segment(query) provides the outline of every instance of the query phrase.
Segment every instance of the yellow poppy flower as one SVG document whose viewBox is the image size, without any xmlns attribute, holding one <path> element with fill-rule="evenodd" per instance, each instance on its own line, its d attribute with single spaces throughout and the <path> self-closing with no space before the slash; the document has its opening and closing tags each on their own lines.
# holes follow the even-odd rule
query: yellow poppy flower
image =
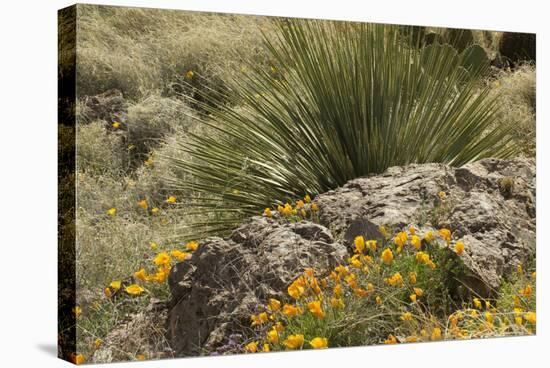
<svg viewBox="0 0 550 368">
<path fill-rule="evenodd" d="M 296 283 L 292 283 L 287 289 L 289 295 L 295 299 L 299 299 L 303 294 L 305 291 L 304 287 L 299 285 Z"/>
<path fill-rule="evenodd" d="M 394 238 L 394 243 L 399 247 L 397 248 L 402 248 L 405 244 L 408 239 L 408 236 L 406 232 L 399 232 Z"/>
<path fill-rule="evenodd" d="M 148 276 L 147 280 L 150 281 L 154 281 L 158 283 L 163 283 L 167 278 L 169 274 L 170 270 L 170 266 L 169 265 L 165 265 L 158 268 L 157 272 L 153 275 Z"/>
<path fill-rule="evenodd" d="M 307 305 L 310 312 L 315 316 L 320 319 L 323 319 L 325 316 L 325 314 L 321 307 L 321 302 L 317 300 L 318 301 L 313 301 L 308 303 Z"/>
<path fill-rule="evenodd" d="M 176 249 L 171 251 L 171 256 L 178 260 L 179 261 L 183 261 L 190 257 L 191 255 L 190 253 L 184 252 L 181 251 Z"/>
<path fill-rule="evenodd" d="M 84 363 L 85 362 L 85 358 L 83 354 L 73 354 L 75 353 L 71 354 L 71 360 L 74 364 L 79 365 Z"/>
<path fill-rule="evenodd" d="M 459 255 L 461 255 L 463 252 L 465 248 L 464 243 L 459 241 L 459 242 L 456 243 L 455 248 L 455 252 Z"/>
<path fill-rule="evenodd" d="M 272 298 L 270 298 L 268 302 L 268 307 L 271 312 L 277 312 L 281 307 L 281 303 L 279 300 Z"/>
<path fill-rule="evenodd" d="M 251 326 L 253 327 L 258 325 L 262 325 L 268 322 L 269 318 L 266 312 L 263 312 L 257 315 L 251 315 L 250 320 L 251 318 Z"/>
<path fill-rule="evenodd" d="M 381 258 L 384 263 L 388 265 L 392 263 L 394 256 L 393 258 L 393 254 L 390 248 L 385 248 L 383 252 L 381 254 Z"/>
<path fill-rule="evenodd" d="M 533 290 L 531 284 L 527 284 L 524 288 L 520 290 L 520 294 L 521 294 L 526 297 L 531 297 L 533 293 Z"/>
<path fill-rule="evenodd" d="M 111 286 L 109 287 L 115 290 L 115 291 L 120 289 L 121 285 L 121 281 L 119 280 L 115 280 L 117 281 L 112 281 L 109 286 Z"/>
<path fill-rule="evenodd" d="M 418 337 L 415 335 L 409 335 L 411 336 L 407 336 L 405 340 L 408 343 L 413 343 L 418 342 Z"/>
<path fill-rule="evenodd" d="M 316 337 L 310 341 L 309 343 L 313 349 L 324 349 L 328 347 L 328 339 L 326 338 L 320 337 Z"/>
<path fill-rule="evenodd" d="M 451 240 L 451 231 L 448 229 L 444 228 L 439 230 L 439 234 L 448 244 Z"/>
<path fill-rule="evenodd" d="M 419 250 L 421 247 L 421 239 L 417 235 L 413 235 L 411 238 L 411 245 L 417 250 Z"/>
<path fill-rule="evenodd" d="M 111 124 L 114 129 L 116 129 L 120 128 L 121 125 L 120 122 L 114 122 Z"/>
<path fill-rule="evenodd" d="M 81 316 L 82 310 L 80 306 L 75 306 L 72 310 L 74 315 L 75 315 L 76 318 L 79 318 L 80 314 Z"/>
<path fill-rule="evenodd" d="M 283 307 L 283 314 L 290 317 L 295 316 L 302 314 L 302 312 L 301 308 L 298 307 L 293 305 L 287 304 L 286 303 Z"/>
<path fill-rule="evenodd" d="M 146 199 L 143 199 L 141 200 L 137 203 L 139 207 L 143 209 L 147 209 L 148 208 L 148 204 Z"/>
<path fill-rule="evenodd" d="M 390 334 L 386 340 L 383 342 L 386 344 L 396 344 L 397 342 L 397 340 L 395 336 L 391 334 Z"/>
<path fill-rule="evenodd" d="M 199 243 L 196 241 L 191 241 L 186 244 L 187 251 L 188 250 L 192 251 L 196 251 L 198 249 Z"/>
<path fill-rule="evenodd" d="M 409 272 L 409 280 L 410 284 L 416 284 L 417 280 L 417 274 L 414 272 Z"/>
<path fill-rule="evenodd" d="M 441 340 L 442 336 L 442 333 L 440 328 L 436 327 L 432 330 L 431 339 L 433 341 Z"/>
<path fill-rule="evenodd" d="M 127 286 L 125 289 L 126 292 L 131 295 L 139 295 L 144 292 L 144 289 L 140 286 L 136 284 L 134 284 Z"/>
<path fill-rule="evenodd" d="M 366 247 L 372 251 L 375 252 L 377 248 L 377 241 L 375 240 L 368 240 L 366 243 Z"/>
<path fill-rule="evenodd" d="M 100 338 L 96 338 L 94 342 L 94 348 L 97 349 L 103 344 L 103 342 Z"/>
<path fill-rule="evenodd" d="M 162 252 L 158 254 L 157 255 L 153 261 L 157 266 L 161 266 L 168 265 L 171 263 L 171 257 L 166 252 Z"/>
<path fill-rule="evenodd" d="M 378 229 L 379 231 L 386 240 L 389 236 L 389 233 L 385 226 L 380 225 Z"/>
<path fill-rule="evenodd" d="M 341 309 L 345 308 L 345 305 L 342 299 L 340 298 L 338 298 L 332 297 L 330 301 L 332 307 L 337 309 Z"/>
<path fill-rule="evenodd" d="M 245 350 L 248 352 L 252 353 L 256 353 L 257 352 L 258 344 L 255 340 L 254 342 L 249 343 L 245 346 Z"/>
<path fill-rule="evenodd" d="M 270 208 L 265 208 L 263 214 L 266 217 L 272 217 L 272 213 Z"/>
<path fill-rule="evenodd" d="M 337 284 L 333 289 L 333 295 L 337 298 L 339 298 L 342 294 L 342 289 L 341 284 Z"/>
<path fill-rule="evenodd" d="M 176 197 L 172 195 L 170 196 L 166 199 L 166 203 L 167 203 L 171 204 L 176 203 Z"/>
<path fill-rule="evenodd" d="M 529 312 L 525 313 L 524 317 L 526 321 L 532 324 L 536 324 L 536 313 L 534 312 Z"/>
<path fill-rule="evenodd" d="M 475 298 L 473 299 L 474 305 L 475 307 L 479 309 L 481 308 L 482 304 L 480 300 L 481 299 Z"/>
<path fill-rule="evenodd" d="M 365 240 L 363 236 L 358 236 L 354 238 L 355 252 L 358 253 L 363 253 L 365 248 Z"/>
<path fill-rule="evenodd" d="M 194 72 L 192 70 L 188 70 L 186 73 L 186 77 L 189 79 L 192 79 L 194 75 Z"/>
<path fill-rule="evenodd" d="M 278 344 L 279 342 L 279 334 L 277 330 L 273 329 L 272 329 L 267 332 L 266 340 L 270 343 L 273 344 Z"/>
<path fill-rule="evenodd" d="M 134 277 L 135 277 L 140 280 L 145 281 L 147 280 L 147 277 L 146 272 L 144 268 L 141 268 L 140 270 L 134 273 Z"/>
<path fill-rule="evenodd" d="M 115 216 L 117 212 L 117 209 L 115 208 L 111 208 L 107 210 L 107 214 L 111 216 Z"/>
<path fill-rule="evenodd" d="M 295 349 L 300 348 L 303 344 L 304 340 L 304 336 L 301 334 L 295 334 L 293 335 L 289 335 L 283 342 L 283 343 L 287 349 Z"/>
<path fill-rule="evenodd" d="M 284 326 L 280 321 L 276 322 L 273 328 L 280 333 L 282 333 L 284 330 Z"/>
<path fill-rule="evenodd" d="M 424 236 L 424 239 L 428 242 L 430 243 L 431 242 L 434 240 L 434 235 L 432 231 L 428 231 Z"/>
<path fill-rule="evenodd" d="M 151 213 L 154 215 L 158 214 L 160 210 L 158 207 L 155 207 L 151 209 Z"/>
</svg>

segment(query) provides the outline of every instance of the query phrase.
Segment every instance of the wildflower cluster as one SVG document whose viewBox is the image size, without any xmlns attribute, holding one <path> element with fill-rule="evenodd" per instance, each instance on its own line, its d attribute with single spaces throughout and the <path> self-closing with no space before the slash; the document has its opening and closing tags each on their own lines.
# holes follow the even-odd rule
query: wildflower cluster
<svg viewBox="0 0 550 368">
<path fill-rule="evenodd" d="M 263 312 L 251 316 L 251 327 L 255 330 L 257 338 L 245 345 L 245 350 L 249 352 L 359 345 L 384 342 L 389 344 L 404 342 L 433 341 L 456 336 L 445 327 L 445 321 L 431 313 L 429 304 L 426 300 L 433 274 L 437 272 L 436 257 L 432 257 L 431 253 L 447 247 L 458 259 L 465 254 L 466 246 L 461 242 L 452 243 L 452 234 L 450 230 L 428 231 L 422 234 L 413 226 L 392 236 L 386 228 L 380 227 L 381 239 L 369 239 L 359 236 L 354 239 L 354 252 L 346 263 L 324 272 L 322 277 L 309 267 L 287 287 L 288 300 L 283 301 L 270 299 Z"/>
<path fill-rule="evenodd" d="M 446 329 L 449 337 L 458 339 L 491 336 L 507 336 L 531 334 L 536 332 L 536 314 L 535 310 L 536 302 L 535 298 L 536 272 L 529 273 L 525 272 L 520 264 L 513 276 L 513 282 L 506 285 L 502 288 L 500 297 L 495 301 L 473 298 L 471 305 L 456 311 L 448 317 Z"/>
<path fill-rule="evenodd" d="M 136 202 L 136 207 L 143 211 L 147 212 L 154 216 L 160 215 L 161 211 L 160 205 L 153 205 L 151 206 L 147 198 L 142 198 Z M 177 196 L 171 195 L 166 198 L 164 202 L 169 206 L 173 205 L 177 203 Z M 111 217 L 116 217 L 118 213 L 118 209 L 116 207 L 112 207 L 106 210 L 106 214 Z"/>
<path fill-rule="evenodd" d="M 268 207 L 264 209 L 263 216 L 270 218 L 274 217 L 288 220 L 289 221 L 299 221 L 303 219 L 315 220 L 318 214 L 319 209 L 317 203 L 316 204 L 307 193 L 304 198 L 295 201 L 293 205 L 290 203 L 280 204 L 274 209 Z"/>
<path fill-rule="evenodd" d="M 136 296 L 141 294 L 146 290 L 139 284 L 144 284 L 150 282 L 162 284 L 166 281 L 171 269 L 173 261 L 181 262 L 191 257 L 193 251 L 197 250 L 199 245 L 197 241 L 191 241 L 185 244 L 185 250 L 182 250 L 175 248 L 169 251 L 163 251 L 156 254 L 151 263 L 156 267 L 152 272 L 148 272 L 145 267 L 141 268 L 133 274 L 133 279 L 139 283 L 137 283 L 132 283 L 124 288 L 124 291 L 129 295 Z M 121 288 L 122 284 L 121 280 L 115 280 L 107 287 L 104 290 L 105 296 L 109 298 Z M 155 242 L 151 242 L 150 245 L 153 250 L 156 250 L 158 246 Z"/>
</svg>

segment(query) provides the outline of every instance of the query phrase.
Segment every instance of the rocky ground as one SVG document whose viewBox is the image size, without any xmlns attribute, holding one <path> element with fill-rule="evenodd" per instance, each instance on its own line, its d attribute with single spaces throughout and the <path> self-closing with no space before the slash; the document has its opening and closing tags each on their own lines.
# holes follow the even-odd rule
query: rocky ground
<svg viewBox="0 0 550 368">
<path fill-rule="evenodd" d="M 377 237 L 378 224 L 391 228 L 403 228 L 413 224 L 423 231 L 444 226 L 452 230 L 454 239 L 463 241 L 467 246 L 467 256 L 462 259 L 469 272 L 463 281 L 468 289 L 479 295 L 488 296 L 497 291 L 503 279 L 518 265 L 535 256 L 535 159 L 523 159 L 509 160 L 486 159 L 457 168 L 439 164 L 411 165 L 404 167 L 394 167 L 381 174 L 352 180 L 342 187 L 316 197 L 319 206 L 320 224 L 307 221 L 292 223 L 281 223 L 272 218 L 254 217 L 244 223 L 227 238 L 210 238 L 202 241 L 200 249 L 189 259 L 174 266 L 169 277 L 171 299 L 165 311 L 156 313 L 163 318 L 166 312 L 167 339 L 176 356 L 195 355 L 205 351 L 222 351 L 231 347 L 231 336 L 243 336 L 250 332 L 249 315 L 270 297 L 280 298 L 293 277 L 307 267 L 326 271 L 345 260 L 351 245 L 351 239 L 358 235 Z M 100 350 L 95 355 L 106 354 Z M 446 194 L 442 201 L 441 192 Z"/>
</svg>

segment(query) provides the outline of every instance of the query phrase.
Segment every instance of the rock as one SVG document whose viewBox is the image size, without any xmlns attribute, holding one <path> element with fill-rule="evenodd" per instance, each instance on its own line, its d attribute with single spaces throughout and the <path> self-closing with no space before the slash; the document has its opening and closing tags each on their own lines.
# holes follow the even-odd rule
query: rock
<svg viewBox="0 0 550 368">
<path fill-rule="evenodd" d="M 271 219 L 260 217 L 253 217 L 236 229 L 228 239 L 211 238 L 201 241 L 201 245 L 191 258 L 173 266 L 168 281 L 172 297 L 167 326 L 170 344 L 178 356 L 187 355 L 195 355 L 203 349 L 216 350 L 226 343 L 227 336 L 237 333 L 245 335 L 250 331 L 250 315 L 257 312 L 257 307 L 271 297 L 281 298 L 289 283 L 295 279 L 307 266 L 319 270 L 327 270 L 343 262 L 347 254 L 345 245 L 335 242 L 329 230 L 320 225 L 308 222 L 280 224 Z"/>
<path fill-rule="evenodd" d="M 485 159 L 456 168 L 440 164 L 415 164 L 404 167 L 392 167 L 381 174 L 352 180 L 342 187 L 318 196 L 316 200 L 319 206 L 321 223 L 331 229 L 335 237 L 349 244 L 350 238 L 347 234 L 357 221 L 369 221 L 395 230 L 413 225 L 431 228 L 449 227 L 453 232 L 453 240 L 462 240 L 466 245 L 466 250 L 463 261 L 472 274 L 466 285 L 479 293 L 487 295 L 501 284 L 502 277 L 521 263 L 535 255 L 535 230 L 536 224 L 535 197 L 535 159 L 519 158 L 511 160 Z M 446 192 L 445 207 L 438 196 L 439 191 Z M 438 206 L 442 213 L 434 214 L 429 211 Z"/>
<path fill-rule="evenodd" d="M 172 350 L 168 344 L 165 337 L 165 324 L 168 309 L 166 303 L 152 299 L 147 307 L 143 310 L 137 313 L 131 314 L 125 321 L 109 332 L 103 340 L 101 347 L 95 350 L 91 358 L 91 363 L 110 363 L 125 360 L 136 360 L 138 354 L 142 354 L 148 359 L 172 358 L 175 356 Z"/>
<path fill-rule="evenodd" d="M 244 223 L 225 239 L 215 237 L 204 240 L 191 258 L 173 266 L 168 280 L 172 298 L 168 313 L 167 336 L 176 356 L 196 355 L 203 351 L 220 353 L 237 351 L 235 347 L 251 335 L 250 316 L 271 297 L 282 298 L 288 285 L 308 266 L 325 273 L 347 258 L 355 236 L 380 237 L 378 226 L 383 225 L 393 232 L 414 224 L 420 234 L 443 227 L 449 227 L 453 233 L 453 241 L 462 240 L 467 247 L 460 257 L 466 269 L 460 287 L 466 297 L 472 289 L 477 295 L 488 296 L 499 287 L 504 276 L 518 264 L 535 255 L 535 164 L 533 159 L 498 160 L 486 159 L 457 168 L 439 164 L 410 165 L 405 167 L 392 167 L 383 173 L 353 180 L 342 187 L 318 196 L 315 200 L 319 207 L 321 225 L 305 221 L 294 223 L 280 223 L 271 218 L 253 217 Z M 443 191 L 447 198 L 441 199 L 438 194 Z"/>
<path fill-rule="evenodd" d="M 83 100 L 82 116 L 86 121 L 102 120 L 110 124 L 114 121 L 118 121 L 125 120 L 125 112 L 127 108 L 127 104 L 121 92 L 115 89 L 111 89 L 103 93 L 93 96 L 86 96 Z"/>
</svg>

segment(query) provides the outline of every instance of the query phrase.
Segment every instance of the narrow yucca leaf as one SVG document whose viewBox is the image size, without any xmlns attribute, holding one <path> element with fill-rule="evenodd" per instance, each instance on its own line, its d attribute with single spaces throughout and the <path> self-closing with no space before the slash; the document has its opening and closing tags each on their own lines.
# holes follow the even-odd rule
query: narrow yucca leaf
<svg viewBox="0 0 550 368">
<path fill-rule="evenodd" d="M 217 98 L 210 92 L 201 97 L 207 102 L 192 101 L 207 112 L 201 121 L 211 134 L 194 136 L 179 147 L 188 159 L 169 158 L 179 175 L 171 181 L 173 188 L 188 195 L 187 206 L 197 207 L 199 222 L 186 226 L 185 234 L 191 236 L 228 230 L 246 216 L 257 214 L 265 207 L 302 197 L 307 193 L 314 195 L 335 188 L 356 177 L 380 172 L 391 166 L 413 163 L 442 162 L 458 166 L 483 157 L 508 157 L 516 152 L 509 135 L 496 120 L 499 101 L 489 98 L 488 91 L 480 87 L 478 78 L 487 68 L 482 58 L 469 58 L 467 70 L 460 65 L 457 51 L 447 45 L 434 44 L 420 51 L 410 29 L 384 25 L 294 20 L 280 20 L 276 37 L 266 37 L 266 46 L 273 60 L 275 71 L 256 65 L 249 65 L 250 71 L 229 82 L 228 94 Z"/>
</svg>

